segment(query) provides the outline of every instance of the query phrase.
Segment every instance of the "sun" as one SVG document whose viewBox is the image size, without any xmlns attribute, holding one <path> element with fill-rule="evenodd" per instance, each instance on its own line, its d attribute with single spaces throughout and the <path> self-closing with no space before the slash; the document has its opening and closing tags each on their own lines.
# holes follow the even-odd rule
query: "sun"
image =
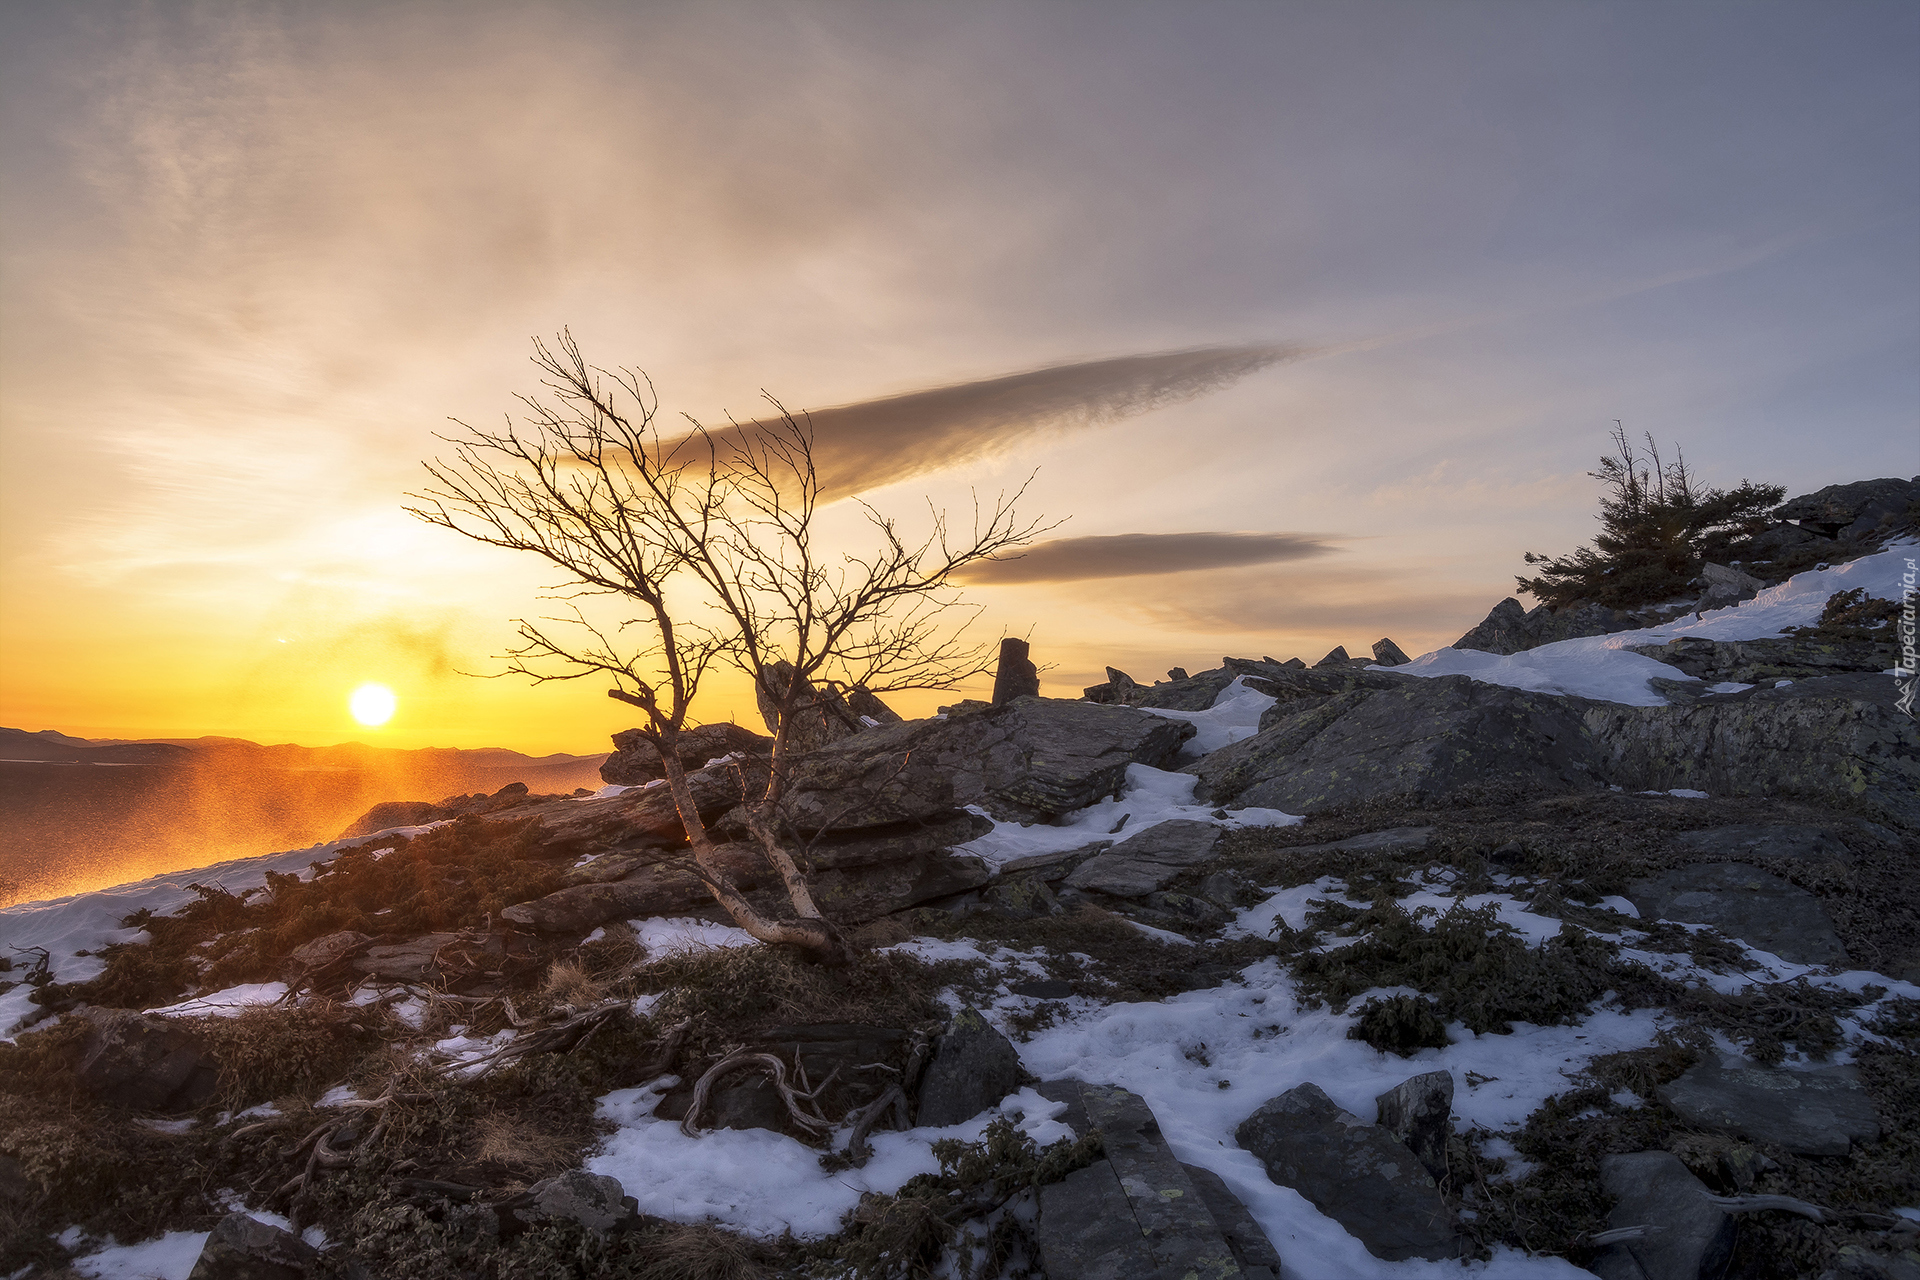
<svg viewBox="0 0 1920 1280">
<path fill-rule="evenodd" d="M 355 689 L 349 697 L 349 707 L 352 717 L 362 726 L 375 727 L 385 724 L 393 715 L 397 706 L 395 694 L 388 686 L 377 683 L 366 683 Z"/>
</svg>

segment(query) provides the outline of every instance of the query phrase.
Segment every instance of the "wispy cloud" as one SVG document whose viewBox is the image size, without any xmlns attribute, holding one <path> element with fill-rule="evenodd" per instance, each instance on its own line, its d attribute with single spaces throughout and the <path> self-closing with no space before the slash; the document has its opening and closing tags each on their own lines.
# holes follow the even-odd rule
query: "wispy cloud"
<svg viewBox="0 0 1920 1280">
<path fill-rule="evenodd" d="M 963 580 L 969 584 L 990 585 L 1071 581 L 1178 573 L 1304 559 L 1328 554 L 1337 549 L 1315 535 L 1284 533 L 1189 532 L 1162 534 L 1137 533 L 1057 539 L 1035 545 L 1018 556 L 978 564 L 966 570 Z"/>
<path fill-rule="evenodd" d="M 1116 421 L 1217 391 L 1267 367 L 1316 355 L 1317 348 L 1280 344 L 1253 344 L 1160 352 L 1050 366 L 1025 372 L 822 409 L 794 410 L 814 434 L 813 456 L 824 494 L 837 499 L 1013 447 L 1037 432 L 1088 427 Z M 721 441 L 734 437 L 741 428 L 730 426 L 712 432 Z"/>
</svg>

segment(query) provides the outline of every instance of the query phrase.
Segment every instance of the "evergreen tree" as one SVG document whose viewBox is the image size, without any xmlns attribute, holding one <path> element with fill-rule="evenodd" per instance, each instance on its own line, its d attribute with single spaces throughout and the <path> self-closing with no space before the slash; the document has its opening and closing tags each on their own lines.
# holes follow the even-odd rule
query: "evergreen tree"
<svg viewBox="0 0 1920 1280">
<path fill-rule="evenodd" d="M 1616 608 L 1633 608 L 1666 601 L 1688 593 L 1706 561 L 1720 562 L 1739 556 L 1746 541 L 1769 525 L 1768 512 L 1784 499 L 1785 487 L 1745 481 L 1732 491 L 1699 486 L 1676 446 L 1676 460 L 1664 463 L 1650 434 L 1644 455 L 1630 443 L 1622 426 L 1616 424 L 1613 455 L 1601 458 L 1599 469 L 1589 474 L 1607 485 L 1597 518 L 1603 527 L 1590 546 L 1557 558 L 1526 552 L 1526 563 L 1541 566 L 1536 577 L 1516 577 L 1519 589 L 1556 609 L 1592 601 Z"/>
</svg>

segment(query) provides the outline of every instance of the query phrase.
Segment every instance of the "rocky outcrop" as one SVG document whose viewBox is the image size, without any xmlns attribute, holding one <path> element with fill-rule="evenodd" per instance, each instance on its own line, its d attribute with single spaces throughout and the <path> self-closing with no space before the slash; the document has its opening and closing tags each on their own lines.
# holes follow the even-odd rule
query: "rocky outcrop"
<svg viewBox="0 0 1920 1280">
<path fill-rule="evenodd" d="M 1308 1082 L 1261 1105 L 1236 1131 L 1237 1142 L 1261 1161 L 1273 1182 L 1295 1189 L 1323 1213 L 1338 1222 L 1376 1257 L 1393 1262 L 1416 1257 L 1439 1260 L 1458 1257 L 1460 1247 L 1445 1200 L 1415 1154 L 1383 1126 L 1368 1124 L 1337 1106 L 1318 1086 Z"/>
<path fill-rule="evenodd" d="M 1920 725 L 1899 710 L 1895 682 L 1879 676 L 1839 676 L 1805 680 L 1680 706 L 1637 707 L 1509 689 L 1461 677 L 1411 678 L 1382 672 L 1315 670 L 1247 682 L 1282 699 L 1261 716 L 1260 733 L 1214 752 L 1181 770 L 1199 778 L 1195 796 L 1204 802 L 1306 813 L 1346 803 L 1387 800 L 1426 801 L 1504 786 L 1543 795 L 1617 786 L 1630 791 L 1692 789 L 1718 795 L 1784 796 L 1860 810 L 1909 826 L 1920 825 Z"/>
<path fill-rule="evenodd" d="M 882 727 L 839 741 L 798 763 L 782 810 L 788 822 L 802 831 L 917 819 L 952 806 L 978 805 L 1000 820 L 1031 821 L 1051 819 L 1118 792 L 1129 764 L 1169 765 L 1194 726 L 1132 709 L 1056 699 L 1021 698 L 1005 705 L 943 720 L 923 720 Z"/>
<path fill-rule="evenodd" d="M 1910 827 L 1920 825 L 1920 725 L 1898 709 L 1895 682 L 1882 676 L 1855 675 L 1798 681 L 1784 688 L 1762 689 L 1688 706 L 1631 707 L 1610 703 L 1586 703 L 1581 715 L 1594 748 L 1590 769 L 1597 777 L 1629 790 L 1687 788 L 1719 795 L 1785 796 L 1878 814 Z"/>
<path fill-rule="evenodd" d="M 1730 1067 L 1711 1061 L 1698 1063 L 1674 1081 L 1657 1089 L 1658 1099 L 1688 1125 L 1778 1146 L 1796 1155 L 1844 1156 L 1856 1141 L 1874 1141 L 1881 1135 L 1881 1125 L 1854 1067 L 1842 1065 L 1791 1070 L 1743 1062 Z"/>
<path fill-rule="evenodd" d="M 1625 894 L 1645 920 L 1665 919 L 1712 926 L 1726 935 L 1795 963 L 1820 965 L 1845 964 L 1847 955 L 1827 913 L 1815 895 L 1763 870 L 1737 863 L 1697 863 L 1632 883 Z"/>
<path fill-rule="evenodd" d="M 1195 1186 L 1208 1213 L 1223 1236 L 1244 1280 L 1280 1280 L 1282 1270 L 1280 1258 L 1264 1231 L 1246 1207 L 1218 1174 L 1199 1166 L 1183 1163 L 1181 1167 Z"/>
<path fill-rule="evenodd" d="M 540 838 L 550 856 L 576 856 L 613 851 L 668 848 L 685 845 L 685 832 L 669 788 L 661 783 L 636 788 L 614 796 L 596 796 L 542 805 L 527 810 L 524 816 L 538 823 Z M 710 824 L 741 803 L 744 797 L 763 793 L 769 775 L 766 762 L 759 757 L 745 757 L 687 774 L 688 785 L 703 821 Z"/>
<path fill-rule="evenodd" d="M 764 756 L 771 752 L 773 740 L 734 723 L 720 723 L 684 729 L 678 737 L 674 753 L 684 770 L 692 772 L 705 768 L 710 761 L 737 753 Z M 615 751 L 600 767 L 601 778 L 609 784 L 633 786 L 664 777 L 664 767 L 658 747 L 639 729 L 630 729 L 612 735 Z"/>
<path fill-rule="evenodd" d="M 1920 476 L 1909 480 L 1886 478 L 1833 485 L 1793 499 L 1774 511 L 1775 519 L 1796 522 L 1800 528 L 1828 538 L 1858 541 L 1902 525 L 1915 503 L 1920 503 Z"/>
<path fill-rule="evenodd" d="M 243 1212 L 232 1212 L 215 1224 L 186 1280 L 306 1280 L 320 1256 L 319 1251 L 288 1230 L 256 1219 Z"/>
<path fill-rule="evenodd" d="M 1572 638 L 1616 633 L 1648 625 L 1649 619 L 1597 604 L 1582 605 L 1556 612 L 1544 603 L 1528 610 L 1510 596 L 1497 603 L 1484 620 L 1455 641 L 1451 647 L 1505 655 Z"/>
<path fill-rule="evenodd" d="M 1376 664 L 1384 666 L 1392 666 L 1405 665 L 1411 662 L 1411 658 L 1390 638 L 1381 638 L 1370 647 Z"/>
<path fill-rule="evenodd" d="M 1195 796 L 1205 801 L 1302 813 L 1360 801 L 1435 799 L 1493 785 L 1517 785 L 1545 795 L 1603 786 L 1591 771 L 1592 746 L 1577 705 L 1570 700 L 1480 683 L 1463 676 L 1422 679 L 1353 671 L 1377 684 L 1324 698 L 1306 698 L 1268 710 L 1259 734 L 1221 749 L 1182 770 L 1199 778 Z"/>
<path fill-rule="evenodd" d="M 1027 1077 L 1014 1046 L 970 1006 L 957 1014 L 941 1039 L 920 1083 L 917 1122 L 921 1127 L 942 1127 L 962 1123 L 996 1104 L 1019 1087 Z"/>
<path fill-rule="evenodd" d="M 1662 1150 L 1603 1156 L 1600 1161 L 1601 1186 L 1617 1200 L 1608 1219 L 1609 1230 L 1645 1228 L 1637 1237 L 1607 1245 L 1592 1268 L 1602 1280 L 1714 1280 L 1722 1275 L 1733 1253 L 1736 1235 L 1734 1219 L 1711 1201 L 1709 1190 L 1692 1175 L 1678 1157 Z"/>
<path fill-rule="evenodd" d="M 796 681 L 793 665 L 783 660 L 772 664 L 755 687 L 758 707 L 770 733 L 779 732 L 779 702 L 791 690 L 793 694 L 786 748 L 795 755 L 805 755 L 868 729 L 901 722 L 901 718 L 865 687 L 855 685 L 844 693 L 834 688 L 822 689 L 803 679 Z"/>
<path fill-rule="evenodd" d="M 991 821 L 963 811 L 949 810 L 924 823 L 827 834 L 806 847 L 813 897 L 822 911 L 840 924 L 855 924 L 984 885 L 991 875 L 978 859 L 950 854 L 950 849 L 991 829 Z M 654 850 L 602 858 L 580 870 L 594 876 L 533 901 L 506 907 L 501 918 L 517 927 L 547 934 L 581 933 L 613 920 L 679 915 L 711 909 L 715 903 L 684 850 Z M 739 842 L 718 846 L 713 858 L 757 907 L 783 914 L 784 893 L 758 844 Z"/>
<path fill-rule="evenodd" d="M 287 957 L 289 970 L 296 974 L 305 974 L 322 969 L 355 953 L 374 941 L 369 935 L 349 930 L 326 934 L 293 950 Z"/>
<path fill-rule="evenodd" d="M 1152 1112 L 1138 1096 L 1121 1089 L 1056 1080 L 1040 1087 L 1045 1096 L 1069 1102 L 1066 1119 L 1077 1131 L 1099 1130 L 1106 1158 L 1041 1189 L 1036 1239 L 1048 1280 L 1277 1280 L 1278 1266 L 1271 1246 L 1222 1182 L 1204 1189 L 1168 1149 Z M 1223 1195 L 1223 1214 L 1218 1217 L 1210 1205 Z M 1239 1239 L 1238 1248 L 1226 1233 L 1230 1228 Z"/>
<path fill-rule="evenodd" d="M 504 786 L 494 793 L 451 796 L 434 803 L 419 801 L 393 801 L 376 805 L 341 832 L 337 839 L 346 839 L 396 828 L 420 826 L 470 815 L 484 816 L 565 799 L 553 794 L 533 795 L 525 783 L 515 782 Z"/>
<path fill-rule="evenodd" d="M 1689 677 L 1705 681 L 1755 684 L 1778 679 L 1797 679 L 1852 673 L 1878 673 L 1893 668 L 1897 657 L 1890 628 L 1887 641 L 1824 638 L 1814 635 L 1740 641 L 1720 641 L 1691 637 L 1677 638 L 1663 644 L 1629 645 L 1626 649 L 1675 667 Z"/>
<path fill-rule="evenodd" d="M 1735 567 L 1708 562 L 1701 566 L 1706 589 L 1694 605 L 1694 610 L 1710 610 L 1732 606 L 1752 598 L 1769 585 L 1766 581 Z"/>
</svg>

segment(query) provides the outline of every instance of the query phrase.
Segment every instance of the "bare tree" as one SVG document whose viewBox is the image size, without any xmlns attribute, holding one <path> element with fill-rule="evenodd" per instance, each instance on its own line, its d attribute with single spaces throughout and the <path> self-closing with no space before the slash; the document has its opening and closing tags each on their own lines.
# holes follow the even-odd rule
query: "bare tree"
<svg viewBox="0 0 1920 1280">
<path fill-rule="evenodd" d="M 569 332 L 553 346 L 534 342 L 544 393 L 518 396 L 528 415 L 494 433 L 460 423 L 451 459 L 425 464 L 433 483 L 407 508 L 414 516 L 490 545 L 534 553 L 562 570 L 569 617 L 516 620 L 521 643 L 507 653 L 508 671 L 540 681 L 606 675 L 615 682 L 608 695 L 646 713 L 641 732 L 656 747 L 701 880 L 740 927 L 763 941 L 795 944 L 830 962 L 847 958 L 847 941 L 814 902 L 804 874 L 783 843 L 776 814 L 791 771 L 795 720 L 841 686 L 874 692 L 949 688 L 988 669 L 992 649 L 964 642 L 952 577 L 964 567 L 1030 544 L 1043 527 L 1015 516 L 1018 491 L 984 512 L 976 501 L 970 530 L 958 535 L 932 507 L 929 533 L 909 539 L 894 520 L 862 504 L 875 539 L 866 553 L 827 555 L 816 545 L 814 524 L 821 497 L 810 428 L 770 398 L 774 416 L 712 432 L 690 418 L 688 433 L 663 438 L 653 384 L 638 370 L 590 367 Z M 766 787 L 745 806 L 753 835 L 783 885 L 795 918 L 775 919 L 753 906 L 722 867 L 676 748 L 701 680 L 717 662 L 739 667 L 765 693 L 775 735 Z M 608 595 L 639 607 L 639 615 L 609 627 L 586 616 L 579 600 Z"/>
</svg>

